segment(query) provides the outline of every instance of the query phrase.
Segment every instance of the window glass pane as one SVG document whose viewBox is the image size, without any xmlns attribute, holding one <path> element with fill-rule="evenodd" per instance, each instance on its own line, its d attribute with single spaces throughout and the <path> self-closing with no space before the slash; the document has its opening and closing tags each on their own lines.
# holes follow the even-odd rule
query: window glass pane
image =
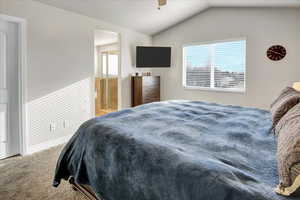
<svg viewBox="0 0 300 200">
<path fill-rule="evenodd" d="M 214 45 L 214 83 L 214 87 L 219 88 L 228 88 L 243 89 L 245 84 L 244 82 L 245 72 L 245 47 L 246 43 L 243 39 L 243 41 L 236 41 L 232 42 L 218 43 Z"/>
<path fill-rule="evenodd" d="M 184 65 L 186 72 L 186 86 L 193 86 L 200 87 L 213 88 L 236 89 L 241 90 L 245 89 L 246 46 L 246 40 L 241 40 L 239 41 L 225 42 L 208 44 L 204 45 L 196 45 L 184 47 Z"/>
<path fill-rule="evenodd" d="M 106 76 L 106 71 L 107 67 L 106 63 L 107 65 L 107 59 L 106 61 L 107 57 L 107 54 L 102 54 L 102 75 L 105 76 Z"/>
<path fill-rule="evenodd" d="M 117 76 L 118 74 L 118 55 L 114 54 L 109 54 L 108 57 L 108 66 L 109 66 L 108 70 L 109 76 Z"/>
<path fill-rule="evenodd" d="M 211 66 L 210 53 L 210 46 L 208 45 L 202 45 L 200 46 L 193 46 L 185 47 L 186 75 L 186 85 L 188 86 L 209 87 L 210 87 L 210 77 L 211 71 L 210 64 Z"/>
</svg>

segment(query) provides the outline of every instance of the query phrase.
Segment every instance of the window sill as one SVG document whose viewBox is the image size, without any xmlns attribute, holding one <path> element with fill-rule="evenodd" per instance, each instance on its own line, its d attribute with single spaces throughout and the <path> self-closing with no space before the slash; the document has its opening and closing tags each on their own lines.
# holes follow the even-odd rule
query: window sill
<svg viewBox="0 0 300 200">
<path fill-rule="evenodd" d="M 184 86 L 183 85 L 184 89 L 191 90 L 199 90 L 203 91 L 216 92 L 237 93 L 244 93 L 242 94 L 246 93 L 246 89 L 231 89 L 223 88 L 225 89 L 219 88 L 207 88 L 203 87 L 191 86 Z"/>
</svg>

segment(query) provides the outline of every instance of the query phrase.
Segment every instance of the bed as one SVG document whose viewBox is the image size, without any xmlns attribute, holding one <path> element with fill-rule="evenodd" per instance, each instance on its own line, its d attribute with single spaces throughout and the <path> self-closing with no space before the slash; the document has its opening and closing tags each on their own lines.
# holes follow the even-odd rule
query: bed
<svg viewBox="0 0 300 200">
<path fill-rule="evenodd" d="M 277 195 L 272 191 L 278 182 L 276 159 L 276 142 L 271 130 L 272 125 L 269 111 L 252 108 L 233 106 L 227 106 L 211 103 L 195 101 L 166 101 L 148 104 L 133 108 L 120 111 L 89 120 L 82 125 L 64 148 L 59 158 L 53 183 L 56 188 L 62 179 L 67 180 L 80 192 L 90 199 L 113 200 L 293 200 L 297 197 L 285 197 Z"/>
</svg>

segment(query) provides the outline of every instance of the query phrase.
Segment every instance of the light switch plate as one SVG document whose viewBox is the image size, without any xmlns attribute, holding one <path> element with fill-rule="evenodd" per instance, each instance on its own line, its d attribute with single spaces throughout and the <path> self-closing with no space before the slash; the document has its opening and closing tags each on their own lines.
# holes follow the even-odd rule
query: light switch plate
<svg viewBox="0 0 300 200">
<path fill-rule="evenodd" d="M 50 123 L 50 131 L 52 132 L 56 131 L 56 124 L 54 123 Z"/>
<path fill-rule="evenodd" d="M 64 120 L 63 123 L 63 127 L 65 128 L 69 128 L 70 125 L 68 120 Z"/>
</svg>

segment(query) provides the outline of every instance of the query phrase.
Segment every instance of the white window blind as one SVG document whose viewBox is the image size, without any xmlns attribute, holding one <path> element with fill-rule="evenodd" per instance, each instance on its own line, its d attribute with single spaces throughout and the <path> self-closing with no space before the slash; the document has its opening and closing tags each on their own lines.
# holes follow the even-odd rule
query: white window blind
<svg viewBox="0 0 300 200">
<path fill-rule="evenodd" d="M 193 88 L 197 88 L 214 89 L 220 90 L 245 91 L 245 82 L 246 60 L 246 40 L 239 40 L 237 41 L 223 42 L 201 45 L 193 45 L 185 46 L 183 50 L 184 52 L 183 64 L 184 70 L 183 78 L 184 82 L 184 86 Z"/>
</svg>

